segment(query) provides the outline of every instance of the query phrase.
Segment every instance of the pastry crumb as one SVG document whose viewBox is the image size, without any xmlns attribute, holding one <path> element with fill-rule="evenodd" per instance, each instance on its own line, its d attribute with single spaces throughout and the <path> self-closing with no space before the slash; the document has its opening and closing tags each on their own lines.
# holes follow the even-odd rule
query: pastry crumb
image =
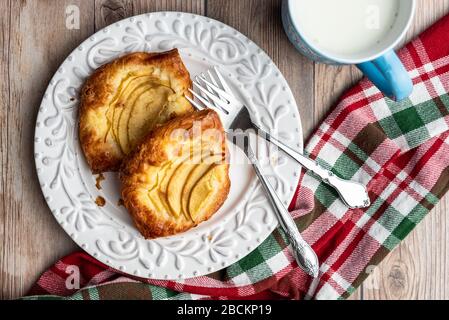
<svg viewBox="0 0 449 320">
<path fill-rule="evenodd" d="M 98 205 L 96 206 L 103 207 L 106 203 L 105 199 L 101 196 L 98 196 L 95 201 L 95 203 Z"/>
<path fill-rule="evenodd" d="M 102 181 L 106 179 L 105 178 L 103 174 L 101 173 L 97 176 L 96 181 L 96 187 L 99 191 L 100 190 L 102 189 L 101 184 Z"/>
<path fill-rule="evenodd" d="M 118 201 L 117 205 L 120 206 L 124 206 L 124 202 L 123 199 L 120 198 Z"/>
</svg>

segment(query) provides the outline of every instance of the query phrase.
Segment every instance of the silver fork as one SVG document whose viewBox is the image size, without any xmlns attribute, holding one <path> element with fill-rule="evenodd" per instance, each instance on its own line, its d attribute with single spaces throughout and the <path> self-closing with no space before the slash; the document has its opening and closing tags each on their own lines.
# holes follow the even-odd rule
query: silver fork
<svg viewBox="0 0 449 320">
<path fill-rule="evenodd" d="M 264 138 L 276 146 L 305 168 L 311 171 L 322 179 L 326 183 L 334 188 L 338 193 L 341 199 L 345 205 L 352 209 L 368 207 L 370 204 L 368 193 L 364 185 L 354 181 L 342 179 L 330 171 L 322 167 L 316 162 L 287 146 L 262 129 L 252 120 L 249 112 L 246 106 L 237 99 L 219 71 L 217 67 L 213 67 L 213 72 L 207 71 L 209 78 L 207 78 L 205 74 L 195 77 L 194 85 L 201 91 L 201 95 L 192 90 L 192 94 L 205 105 L 218 111 L 221 119 L 225 128 L 240 129 L 244 130 L 253 129 L 257 132 Z M 212 76 L 214 72 L 216 77 Z"/>
<path fill-rule="evenodd" d="M 259 163 L 249 143 L 249 136 L 243 131 L 236 132 L 240 129 L 237 122 L 231 124 L 225 120 L 223 124 L 225 128 L 229 139 L 244 151 L 253 166 L 262 186 L 267 194 L 270 202 L 274 210 L 279 222 L 287 237 L 292 247 L 292 252 L 295 259 L 299 266 L 311 276 L 317 277 L 319 273 L 319 262 L 316 254 L 307 242 L 302 237 L 295 223 L 287 209 L 284 206 L 266 177 L 262 174 Z M 193 93 L 205 106 L 216 110 L 221 108 L 219 103 L 215 102 L 222 98 L 211 98 L 212 102 L 193 92 Z M 198 109 L 204 109 L 201 105 L 189 97 L 185 97 Z M 220 79 L 224 89 L 227 90 L 227 95 L 232 95 L 232 92 L 224 81 L 224 79 Z M 222 117 L 223 114 L 230 113 L 224 108 L 218 111 L 223 122 L 226 116 Z M 238 138 L 238 135 L 244 135 L 243 144 L 235 142 L 234 138 Z M 212 88 L 208 88 L 207 92 L 212 92 Z M 218 84 L 214 82 L 216 86 Z"/>
</svg>

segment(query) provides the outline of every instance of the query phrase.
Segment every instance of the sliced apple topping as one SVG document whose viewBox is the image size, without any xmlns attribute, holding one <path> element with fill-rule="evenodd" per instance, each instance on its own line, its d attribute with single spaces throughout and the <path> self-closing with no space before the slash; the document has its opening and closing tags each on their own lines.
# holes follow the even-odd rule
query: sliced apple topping
<svg viewBox="0 0 449 320">
<path fill-rule="evenodd" d="M 190 219 L 189 213 L 182 209 L 181 198 L 184 184 L 187 178 L 191 172 L 198 164 L 187 162 L 180 165 L 174 173 L 170 179 L 168 186 L 167 199 L 172 211 L 175 212 L 182 212 L 186 218 Z"/>
<path fill-rule="evenodd" d="M 220 181 L 218 171 L 214 168 L 220 168 L 219 162 L 223 161 L 223 155 L 217 154 L 206 157 L 199 162 L 192 161 L 193 158 L 189 156 L 175 159 L 174 161 L 168 161 L 160 167 L 152 167 L 149 171 L 155 171 L 154 179 L 155 183 L 149 192 L 149 197 L 156 210 L 163 210 L 171 214 L 173 217 L 178 218 L 182 214 L 185 218 L 194 222 L 202 207 L 206 206 L 210 197 L 214 190 L 218 190 L 216 183 Z"/>
<path fill-rule="evenodd" d="M 124 154 L 128 154 L 137 144 L 156 124 L 168 120 L 164 111 L 169 103 L 170 97 L 175 92 L 166 84 L 158 80 L 152 75 L 128 75 L 122 82 L 106 113 L 111 128 L 107 134 L 112 134 L 115 140 Z"/>
<path fill-rule="evenodd" d="M 220 175 L 220 171 L 221 167 L 218 165 L 213 165 L 202 178 L 197 182 L 192 190 L 189 200 L 188 207 L 191 218 L 195 221 L 197 217 L 202 215 L 203 208 L 209 207 L 211 200 L 214 200 L 214 195 L 218 192 L 219 188 L 219 184 L 222 179 Z"/>
<path fill-rule="evenodd" d="M 189 212 L 188 205 L 191 194 L 193 189 L 198 182 L 210 169 L 215 163 L 219 162 L 223 159 L 223 155 L 214 155 L 204 159 L 204 161 L 193 168 L 187 177 L 184 184 L 182 188 L 181 201 L 181 207 L 183 212 L 188 215 L 193 219 Z"/>
</svg>

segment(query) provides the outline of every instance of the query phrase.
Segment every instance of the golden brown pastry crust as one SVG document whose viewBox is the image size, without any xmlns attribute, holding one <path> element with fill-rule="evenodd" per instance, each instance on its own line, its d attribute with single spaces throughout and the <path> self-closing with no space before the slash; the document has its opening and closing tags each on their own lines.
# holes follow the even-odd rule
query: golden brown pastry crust
<svg viewBox="0 0 449 320">
<path fill-rule="evenodd" d="M 91 75 L 82 88 L 79 118 L 79 136 L 81 145 L 91 170 L 95 173 L 110 171 L 117 171 L 125 154 L 117 140 L 111 132 L 111 124 L 107 117 L 108 109 L 122 82 L 129 75 L 135 73 L 142 73 L 146 70 L 153 76 L 168 84 L 173 91 L 176 97 L 171 97 L 172 104 L 178 103 L 182 105 L 172 106 L 173 112 L 170 118 L 192 112 L 193 108 L 183 96 L 191 94 L 187 91 L 192 85 L 189 74 L 180 57 L 177 48 L 167 52 L 155 53 L 138 52 L 129 54 L 99 68 Z"/>
<path fill-rule="evenodd" d="M 153 238 L 171 235 L 185 231 L 210 218 L 222 205 L 226 199 L 230 188 L 228 153 L 225 135 L 221 122 L 215 111 L 209 110 L 204 110 L 176 118 L 155 129 L 143 141 L 123 162 L 120 172 L 120 179 L 122 183 L 122 198 L 138 229 L 145 238 Z M 155 180 L 146 174 L 155 167 L 161 168 L 169 162 L 175 162 L 177 158 L 181 158 L 180 144 L 173 141 L 173 131 L 180 129 L 185 130 L 184 140 L 194 144 L 199 140 L 193 140 L 194 135 L 193 123 L 200 124 L 203 133 L 209 129 L 217 129 L 213 138 L 204 136 L 200 139 L 202 152 L 216 155 L 220 153 L 220 161 L 215 166 L 219 181 L 212 201 L 194 221 L 180 213 L 178 217 L 165 212 L 157 212 L 149 202 L 148 191 Z"/>
</svg>

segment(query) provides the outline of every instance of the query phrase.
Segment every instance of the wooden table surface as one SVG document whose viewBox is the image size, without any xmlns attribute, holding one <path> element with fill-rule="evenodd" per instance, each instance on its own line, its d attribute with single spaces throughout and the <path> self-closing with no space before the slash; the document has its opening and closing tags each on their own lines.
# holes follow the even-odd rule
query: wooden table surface
<svg viewBox="0 0 449 320">
<path fill-rule="evenodd" d="M 253 40 L 268 53 L 283 73 L 293 90 L 300 111 L 305 137 L 311 133 L 342 92 L 362 77 L 354 67 L 338 67 L 316 64 L 302 57 L 287 40 L 282 28 L 280 16 L 280 0 L 58 0 L 0 0 L 0 48 L 0 172 L 0 298 L 7 299 L 23 296 L 42 272 L 60 257 L 78 249 L 56 222 L 48 208 L 41 193 L 36 175 L 33 154 L 34 124 L 42 96 L 51 77 L 69 53 L 86 38 L 102 27 L 126 17 L 147 12 L 166 10 L 191 12 L 215 18 L 239 30 Z M 449 299 L 449 215 L 449 196 L 446 196 L 402 244 L 388 256 L 350 299 Z M 417 14 L 406 39 L 411 39 L 439 18 L 449 12 L 449 0 L 418 0 Z M 66 8 L 70 5 L 78 5 L 81 15 L 80 28 L 72 30 L 66 28 Z"/>
</svg>

